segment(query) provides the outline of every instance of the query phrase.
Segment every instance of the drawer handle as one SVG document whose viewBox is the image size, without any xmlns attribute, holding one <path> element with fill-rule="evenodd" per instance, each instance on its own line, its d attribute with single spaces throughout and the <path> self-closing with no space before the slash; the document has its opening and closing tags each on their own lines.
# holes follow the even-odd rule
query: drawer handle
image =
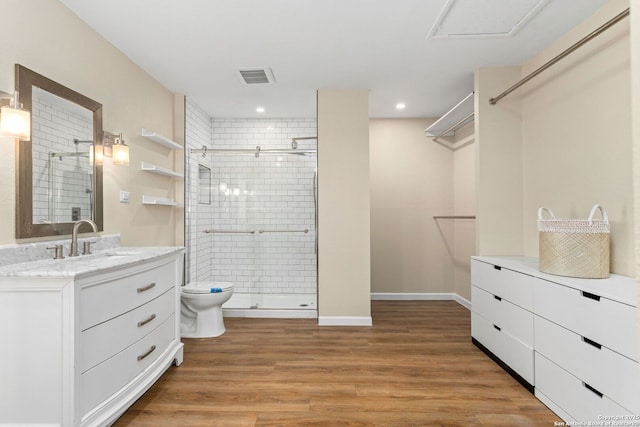
<svg viewBox="0 0 640 427">
<path fill-rule="evenodd" d="M 137 326 L 140 327 L 141 327 L 147 324 L 156 318 L 156 314 L 152 314 L 146 319 L 137 323 Z"/>
<path fill-rule="evenodd" d="M 502 298 L 496 295 L 494 295 L 494 299 L 499 300 L 497 301 L 502 301 Z"/>
<path fill-rule="evenodd" d="M 137 289 L 137 293 L 141 293 L 151 289 L 155 287 L 157 283 L 153 282 L 148 285 Z"/>
<path fill-rule="evenodd" d="M 502 268 L 501 266 L 495 265 L 494 264 L 493 268 L 500 271 Z"/>
<path fill-rule="evenodd" d="M 599 302 L 601 297 L 595 294 L 584 291 L 581 291 L 582 296 Z"/>
<path fill-rule="evenodd" d="M 501 331 L 501 328 L 498 326 L 494 324 L 493 326 L 496 330 Z"/>
<path fill-rule="evenodd" d="M 581 337 L 583 342 L 584 342 L 600 350 L 602 346 L 598 343 L 592 340 L 585 337 Z"/>
<path fill-rule="evenodd" d="M 588 384 L 583 382 L 583 386 L 601 398 L 603 397 L 603 393 L 600 392 L 596 389 Z"/>
<path fill-rule="evenodd" d="M 144 354 L 140 355 L 137 357 L 137 361 L 141 361 L 147 357 L 154 351 L 155 351 L 156 347 L 155 345 L 152 345 L 150 349 L 146 352 Z"/>
</svg>

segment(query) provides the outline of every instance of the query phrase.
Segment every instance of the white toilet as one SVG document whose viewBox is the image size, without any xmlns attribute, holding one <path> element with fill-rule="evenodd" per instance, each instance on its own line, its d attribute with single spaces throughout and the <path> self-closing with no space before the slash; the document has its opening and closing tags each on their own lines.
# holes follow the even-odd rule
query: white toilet
<svg viewBox="0 0 640 427">
<path fill-rule="evenodd" d="M 181 336 L 187 338 L 204 338 L 217 337 L 225 333 L 225 329 L 223 318 L 222 305 L 229 300 L 233 293 L 233 284 L 228 282 L 195 282 L 181 287 Z"/>
</svg>

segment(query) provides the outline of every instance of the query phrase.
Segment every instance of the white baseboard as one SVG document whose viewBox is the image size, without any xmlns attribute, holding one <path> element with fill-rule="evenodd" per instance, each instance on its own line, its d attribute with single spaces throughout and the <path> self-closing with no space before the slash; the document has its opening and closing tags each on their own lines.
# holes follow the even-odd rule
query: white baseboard
<svg viewBox="0 0 640 427">
<path fill-rule="evenodd" d="M 372 326 L 372 318 L 369 316 L 358 317 L 354 316 L 318 316 L 318 325 L 321 326 Z"/>
<path fill-rule="evenodd" d="M 423 300 L 454 300 L 467 309 L 471 310 L 471 302 L 468 300 L 455 293 L 371 293 L 371 300 L 404 300 L 408 301 Z"/>
<path fill-rule="evenodd" d="M 472 308 L 471 301 L 468 300 L 461 296 L 457 294 L 454 294 L 454 300 L 464 307 L 471 311 Z"/>
</svg>

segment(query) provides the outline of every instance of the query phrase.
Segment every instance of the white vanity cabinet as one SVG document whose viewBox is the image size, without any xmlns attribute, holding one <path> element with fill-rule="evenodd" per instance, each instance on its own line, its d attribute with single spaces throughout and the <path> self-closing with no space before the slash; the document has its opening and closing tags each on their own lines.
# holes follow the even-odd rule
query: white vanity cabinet
<svg viewBox="0 0 640 427">
<path fill-rule="evenodd" d="M 640 426 L 640 377 L 636 283 L 632 278 L 612 274 L 609 279 L 582 279 L 550 275 L 538 271 L 536 260 L 528 258 L 504 257 L 473 257 L 472 262 L 472 307 L 472 337 L 512 370 L 522 375 L 519 367 L 524 359 L 529 367 L 529 354 L 517 361 L 503 355 L 513 353 L 513 344 L 508 341 L 495 343 L 477 331 L 483 331 L 484 324 L 475 313 L 492 311 L 492 319 L 499 319 L 505 310 L 495 304 L 489 311 L 485 307 L 487 298 L 476 289 L 476 284 L 486 282 L 492 267 L 499 271 L 509 270 L 512 292 L 525 288 L 530 289 L 532 322 L 526 326 L 532 333 L 531 348 L 533 352 L 533 360 L 530 366 L 534 375 L 531 384 L 536 397 L 572 426 L 590 422 L 594 425 L 604 425 L 608 422 L 625 422 Z M 521 322 L 514 320 L 512 328 L 518 328 Z"/>
<path fill-rule="evenodd" d="M 125 255 L 97 256 L 51 262 L 47 268 L 42 262 L 32 270 L 17 271 L 6 277 L 0 269 L 0 331 L 4 345 L 0 367 L 0 425 L 41 426 L 97 426 L 110 425 L 174 363 L 178 366 L 183 360 L 179 329 L 179 287 L 182 281 L 182 248 L 138 248 Z"/>
</svg>

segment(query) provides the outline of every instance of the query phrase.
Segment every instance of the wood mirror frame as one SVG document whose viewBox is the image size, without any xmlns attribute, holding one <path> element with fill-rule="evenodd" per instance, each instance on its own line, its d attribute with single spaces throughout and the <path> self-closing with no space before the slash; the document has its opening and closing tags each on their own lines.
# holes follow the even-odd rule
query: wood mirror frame
<svg viewBox="0 0 640 427">
<path fill-rule="evenodd" d="M 49 223 L 33 224 L 33 186 L 32 141 L 16 141 L 16 239 L 72 234 L 73 222 Z M 101 153 L 103 132 L 102 125 L 102 105 L 95 101 L 21 65 L 15 64 L 15 85 L 24 109 L 33 112 L 32 103 L 32 87 L 35 86 L 50 93 L 90 110 L 93 114 L 93 130 L 94 152 Z M 94 214 L 92 219 L 96 224 L 99 231 L 103 231 L 103 166 L 101 156 L 95 156 L 93 177 L 94 181 Z M 86 232 L 93 231 L 87 224 L 83 224 L 79 231 Z"/>
</svg>

